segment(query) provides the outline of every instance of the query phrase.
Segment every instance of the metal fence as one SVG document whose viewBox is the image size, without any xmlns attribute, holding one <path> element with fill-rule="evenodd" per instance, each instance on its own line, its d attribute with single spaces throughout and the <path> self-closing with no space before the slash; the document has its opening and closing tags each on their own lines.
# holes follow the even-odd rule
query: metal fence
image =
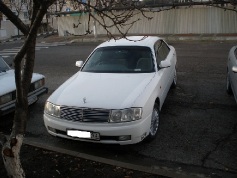
<svg viewBox="0 0 237 178">
<path fill-rule="evenodd" d="M 222 9 L 213 7 L 191 7 L 189 8 L 182 8 L 169 10 L 158 12 L 147 12 L 146 16 L 152 17 L 152 20 L 148 20 L 141 14 L 134 16 L 130 21 L 137 19 L 142 19 L 134 24 L 132 28 L 129 30 L 129 34 L 220 34 L 224 34 L 237 33 L 237 13 L 233 11 L 226 11 Z M 58 31 L 60 36 L 63 36 L 68 33 L 75 35 L 82 35 L 86 32 L 88 23 L 88 15 L 81 15 L 77 16 L 73 16 L 66 16 L 58 18 Z M 94 33 L 101 35 L 107 34 L 103 27 L 96 23 L 90 22 L 90 29 L 94 29 Z M 111 34 L 119 34 L 119 32 L 114 28 L 110 28 Z M 110 23 L 109 19 L 107 23 Z M 123 29 L 125 32 L 126 28 Z"/>
</svg>

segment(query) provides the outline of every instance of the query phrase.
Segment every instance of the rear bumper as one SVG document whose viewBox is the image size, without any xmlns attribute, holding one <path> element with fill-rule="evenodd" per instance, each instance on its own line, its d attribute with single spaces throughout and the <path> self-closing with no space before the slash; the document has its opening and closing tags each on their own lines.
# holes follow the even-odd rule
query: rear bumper
<svg viewBox="0 0 237 178">
<path fill-rule="evenodd" d="M 39 96 L 48 92 L 48 88 L 47 87 L 43 87 L 41 88 L 40 88 L 28 94 L 28 104 L 30 105 L 36 102 L 37 101 Z M 13 100 L 5 104 L 0 106 L 0 116 L 2 116 L 14 111 L 15 109 L 15 100 Z"/>
</svg>

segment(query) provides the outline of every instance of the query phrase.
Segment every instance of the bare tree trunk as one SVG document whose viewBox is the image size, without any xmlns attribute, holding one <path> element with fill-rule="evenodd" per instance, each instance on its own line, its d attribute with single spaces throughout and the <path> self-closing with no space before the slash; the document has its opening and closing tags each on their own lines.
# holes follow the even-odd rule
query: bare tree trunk
<svg viewBox="0 0 237 178">
<path fill-rule="evenodd" d="M 20 178 L 24 178 L 25 176 L 24 170 L 22 168 L 20 160 L 20 154 L 19 156 L 20 151 L 23 141 L 24 136 L 22 134 L 18 134 L 15 139 L 16 143 L 13 143 L 14 145 L 10 145 L 12 144 L 11 142 L 9 146 L 9 142 L 6 142 L 8 143 L 4 145 L 2 153 L 4 164 L 7 171 L 9 177 Z M 10 141 L 13 142 L 13 141 L 14 140 Z M 12 149 L 9 149 L 10 148 Z"/>
<path fill-rule="evenodd" d="M 31 82 L 32 75 L 34 66 L 35 52 L 36 39 L 37 35 L 37 31 L 40 26 L 42 20 L 47 11 L 47 9 L 53 0 L 46 3 L 40 2 L 35 0 L 33 10 L 32 21 L 29 32 L 27 36 L 26 40 L 20 51 L 16 55 L 14 60 L 15 68 L 16 95 L 16 106 L 14 118 L 14 122 L 11 134 L 9 140 L 1 139 L 1 134 L 0 140 L 3 146 L 2 151 L 2 155 L 5 167 L 7 171 L 9 177 L 20 178 L 24 178 L 25 174 L 23 169 L 21 165 L 20 156 L 20 152 L 23 141 L 26 128 L 27 121 L 29 117 L 28 110 L 28 101 L 27 97 Z M 23 68 L 21 67 L 23 62 Z"/>
</svg>

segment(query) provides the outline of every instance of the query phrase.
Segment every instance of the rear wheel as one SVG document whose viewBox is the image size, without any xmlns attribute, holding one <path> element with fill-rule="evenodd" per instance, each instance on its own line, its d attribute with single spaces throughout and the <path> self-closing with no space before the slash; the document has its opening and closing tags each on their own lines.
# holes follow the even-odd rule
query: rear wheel
<svg viewBox="0 0 237 178">
<path fill-rule="evenodd" d="M 158 130 L 159 124 L 160 115 L 159 108 L 157 104 L 155 104 L 152 112 L 151 122 L 149 134 L 147 138 L 147 140 L 151 140 L 155 138 Z"/>
</svg>

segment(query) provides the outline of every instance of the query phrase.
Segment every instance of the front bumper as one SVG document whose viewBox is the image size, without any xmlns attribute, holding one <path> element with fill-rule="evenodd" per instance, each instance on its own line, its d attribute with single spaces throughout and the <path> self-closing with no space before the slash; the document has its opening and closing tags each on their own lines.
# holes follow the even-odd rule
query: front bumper
<svg viewBox="0 0 237 178">
<path fill-rule="evenodd" d="M 28 104 L 30 105 L 36 102 L 37 101 L 39 96 L 48 92 L 48 88 L 46 87 L 42 87 L 28 94 Z M 14 111 L 15 109 L 15 100 L 13 100 L 0 106 L 0 116 L 2 116 Z"/>
<path fill-rule="evenodd" d="M 70 139 L 83 141 L 100 143 L 115 144 L 125 145 L 126 144 L 134 144 L 142 141 L 149 133 L 150 126 L 151 120 L 151 116 L 148 117 L 143 119 L 131 122 L 121 123 L 93 123 L 77 122 L 73 122 L 64 120 L 45 114 L 44 115 L 44 123 L 49 134 L 56 136 Z M 83 131 L 95 132 L 100 134 L 100 140 L 95 140 L 78 138 L 67 136 L 67 129 L 69 129 Z M 120 140 L 119 138 L 124 136 L 130 136 L 130 139 L 126 140 Z"/>
</svg>

